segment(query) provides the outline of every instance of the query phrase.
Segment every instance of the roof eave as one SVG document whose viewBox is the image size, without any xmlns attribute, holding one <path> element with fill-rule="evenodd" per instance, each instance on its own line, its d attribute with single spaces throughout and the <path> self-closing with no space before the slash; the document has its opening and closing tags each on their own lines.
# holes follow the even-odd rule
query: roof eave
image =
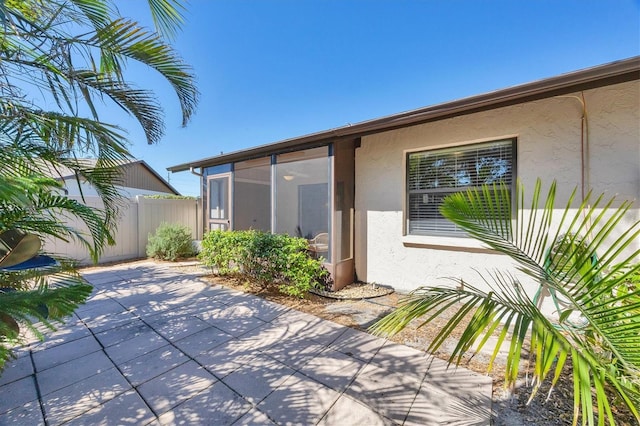
<svg viewBox="0 0 640 426">
<path fill-rule="evenodd" d="M 584 90 L 640 79 L 640 56 L 610 63 L 512 87 L 388 116 L 285 140 L 252 148 L 181 164 L 166 169 L 172 172 L 176 172 L 239 161 L 280 152 L 309 147 L 338 139 L 353 138 L 419 124 L 532 101 Z"/>
</svg>

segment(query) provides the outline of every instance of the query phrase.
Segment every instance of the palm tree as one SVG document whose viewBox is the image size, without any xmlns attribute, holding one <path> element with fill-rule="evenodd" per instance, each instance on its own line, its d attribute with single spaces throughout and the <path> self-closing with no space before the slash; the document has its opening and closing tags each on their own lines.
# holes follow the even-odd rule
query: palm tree
<svg viewBox="0 0 640 426">
<path fill-rule="evenodd" d="M 125 129 L 100 121 L 100 108 L 118 106 L 140 122 L 149 144 L 159 141 L 163 133 L 162 109 L 152 91 L 134 87 L 126 78 L 127 62 L 137 62 L 160 74 L 173 88 L 181 105 L 183 125 L 187 124 L 196 106 L 198 95 L 192 71 L 179 57 L 166 41 L 165 36 L 172 36 L 182 23 L 182 6 L 178 0 L 148 0 L 158 33 L 142 28 L 136 22 L 119 16 L 113 2 L 108 0 L 2 0 L 0 4 L 0 154 L 0 235 L 8 231 L 34 234 L 42 238 L 49 237 L 78 240 L 86 246 L 93 259 L 97 260 L 105 246 L 113 242 L 112 233 L 117 222 L 121 198 L 116 188 L 120 178 L 116 166 L 131 158 Z M 46 326 L 70 313 L 89 296 L 90 289 L 65 259 L 58 259 L 58 264 L 43 269 L 20 272 L 4 270 L 0 272 L 0 369 L 16 341 L 18 323 L 37 331 L 33 320 L 42 320 Z M 76 176 L 94 186 L 104 203 L 104 209 L 92 209 L 67 197 L 53 177 L 64 168 L 70 169 Z M 85 223 L 87 232 L 70 228 L 59 221 L 61 215 L 76 216 Z M 88 167 L 80 158 L 89 156 L 96 158 L 95 166 Z"/>
<path fill-rule="evenodd" d="M 20 328 L 18 324 L 25 326 L 38 337 L 42 338 L 43 328 L 53 329 L 53 321 L 59 321 L 69 314 L 88 297 L 93 288 L 84 282 L 68 260 L 58 258 L 56 263 L 46 265 L 37 269 L 12 270 L 3 268 L 0 271 L 0 368 L 11 355 L 11 347 L 20 340 Z M 65 239 L 74 237 L 85 242 L 87 246 L 92 247 L 82 234 L 60 222 L 57 218 L 61 213 L 81 217 L 97 238 L 104 227 L 100 215 L 92 209 L 76 201 L 60 195 L 55 191 L 61 189 L 61 184 L 52 178 L 34 173 L 6 173 L 6 161 L 11 157 L 8 152 L 3 152 L 0 157 L 0 238 L 16 230 L 24 235 L 25 231 L 42 237 L 46 235 Z M 12 253 L 3 250 L 1 254 L 7 256 Z M 21 162 L 20 158 L 12 157 L 12 161 Z"/>
<path fill-rule="evenodd" d="M 96 187 L 105 204 L 105 221 L 110 228 L 114 226 L 119 197 L 112 185 L 117 182 L 113 169 L 118 163 L 131 158 L 124 129 L 99 120 L 99 107 L 106 101 L 111 101 L 111 107 L 118 106 L 137 119 L 145 133 L 148 143 L 156 143 L 164 133 L 161 107 L 151 91 L 133 87 L 126 79 L 126 61 L 138 62 L 161 74 L 174 88 L 181 106 L 184 126 L 194 111 L 198 95 L 191 70 L 177 55 L 159 34 L 145 30 L 135 22 L 115 15 L 114 5 L 109 0 L 31 0 L 0 2 L 0 20 L 3 26 L 0 42 L 0 124 L 0 149 L 12 149 L 15 144 L 31 149 L 45 145 L 55 151 L 56 156 L 40 159 L 44 166 L 55 173 L 64 158 L 64 165 Z M 182 20 L 176 0 L 149 0 L 152 13 L 162 31 L 170 33 Z M 74 160 L 78 155 L 98 158 L 97 173 Z"/>
<path fill-rule="evenodd" d="M 528 347 L 533 364 L 532 399 L 545 379 L 555 385 L 565 364 L 570 360 L 574 385 L 574 425 L 582 414 L 583 424 L 594 424 L 594 399 L 599 424 L 615 423 L 611 408 L 613 403 L 622 402 L 639 421 L 640 388 L 640 287 L 629 278 L 640 273 L 638 241 L 640 234 L 640 221 L 634 219 L 627 225 L 630 202 L 616 203 L 615 199 L 605 200 L 603 195 L 594 198 L 590 192 L 577 208 L 573 206 L 575 190 L 562 210 L 555 207 L 556 185 L 554 181 L 544 198 L 539 180 L 532 194 L 530 207 L 526 209 L 524 191 L 519 184 L 512 209 L 512 193 L 504 186 L 488 186 L 448 196 L 440 209 L 443 215 L 489 247 L 514 259 L 520 272 L 540 283 L 540 289 L 534 297 L 525 293 L 523 275 L 515 272 L 496 271 L 480 274 L 480 278 L 491 290 L 487 292 L 466 283 L 463 288 L 422 287 L 409 294 L 396 310 L 373 326 L 374 333 L 386 335 L 397 333 L 417 317 L 423 326 L 436 318 L 445 308 L 457 306 L 457 311 L 430 344 L 428 351 L 434 353 L 465 317 L 470 319 L 449 359 L 450 363 L 459 364 L 466 353 L 476 353 L 488 344 L 490 335 L 498 335 L 489 365 L 489 371 L 503 343 L 509 347 L 505 376 L 505 384 L 513 388 L 519 373 L 523 347 Z M 540 299 L 547 293 L 558 307 L 557 318 L 551 319 L 542 313 Z"/>
</svg>

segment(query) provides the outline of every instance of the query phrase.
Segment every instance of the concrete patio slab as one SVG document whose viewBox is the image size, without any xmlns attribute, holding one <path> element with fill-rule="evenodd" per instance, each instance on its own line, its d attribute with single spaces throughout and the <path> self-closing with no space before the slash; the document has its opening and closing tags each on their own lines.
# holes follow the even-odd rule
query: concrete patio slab
<svg viewBox="0 0 640 426">
<path fill-rule="evenodd" d="M 231 306 L 219 311 L 215 310 L 198 315 L 198 317 L 221 330 L 235 337 L 240 336 L 248 332 L 265 324 L 266 322 L 253 315 L 253 311 L 245 305 L 240 304 L 236 306 Z"/>
<path fill-rule="evenodd" d="M 429 369 L 432 358 L 426 355 L 425 353 L 414 348 L 388 341 L 386 341 L 369 361 L 369 364 L 380 368 L 386 371 L 392 371 L 395 373 L 403 375 L 418 382 L 422 382 Z M 440 366 L 439 360 L 433 360 Z"/>
<path fill-rule="evenodd" d="M 382 416 L 369 407 L 346 395 L 342 395 L 336 402 L 322 419 L 318 425 L 320 426 L 351 425 L 386 426 L 396 424 L 393 421 Z"/>
<path fill-rule="evenodd" d="M 45 426 L 44 418 L 39 401 L 35 400 L 23 404 L 19 407 L 0 414 L 0 424 L 5 425 L 20 425 L 41 426 Z"/>
<path fill-rule="evenodd" d="M 216 377 L 203 368 L 194 361 L 189 361 L 155 378 L 144 383 L 138 387 L 138 391 L 143 399 L 148 402 L 151 409 L 157 414 L 161 414 L 175 407 L 181 403 L 191 398 L 212 385 L 217 381 Z"/>
<path fill-rule="evenodd" d="M 289 310 L 289 308 L 260 298 L 256 298 L 239 303 L 237 306 L 246 308 L 250 310 L 253 316 L 266 322 L 272 321 Z"/>
<path fill-rule="evenodd" d="M 448 393 L 442 392 L 436 387 L 429 385 L 425 381 L 412 404 L 406 419 L 403 425 L 421 426 L 427 424 L 456 424 L 481 425 L 486 424 L 486 419 L 490 414 L 490 397 L 477 399 L 479 397 L 465 398 L 461 399 Z"/>
<path fill-rule="evenodd" d="M 344 333 L 331 343 L 330 347 L 336 350 L 365 362 L 369 362 L 373 357 L 385 343 L 385 340 L 354 329 L 347 328 Z"/>
<path fill-rule="evenodd" d="M 331 389 L 300 373 L 296 373 L 285 381 L 256 407 L 265 413 L 278 424 L 304 425 L 317 424 L 339 397 L 340 393 Z"/>
<path fill-rule="evenodd" d="M 27 403 L 38 399 L 36 384 L 33 376 L 27 376 L 2 386 L 2 398 L 0 398 L 0 413 L 16 409 Z"/>
<path fill-rule="evenodd" d="M 251 403 L 256 404 L 261 401 L 274 390 L 278 388 L 281 384 L 296 372 L 296 371 L 277 361 L 265 355 L 256 355 L 249 364 L 241 366 L 231 373 L 222 379 L 224 383 L 237 393 L 241 395 Z M 258 376 L 261 380 L 255 380 Z"/>
<path fill-rule="evenodd" d="M 124 326 L 137 319 L 138 319 L 132 312 L 125 310 L 114 313 L 108 313 L 102 314 L 94 318 L 87 320 L 83 320 L 86 326 L 88 327 L 92 334 L 96 334 L 108 330 Z"/>
<path fill-rule="evenodd" d="M 411 408 L 420 388 L 420 381 L 401 373 L 397 373 L 392 370 L 382 369 L 370 364 L 363 368 L 353 382 L 346 390 L 346 394 L 366 405 L 383 416 L 392 420 L 397 424 L 403 424 L 407 415 Z M 425 425 L 430 424 L 426 421 Z"/>
<path fill-rule="evenodd" d="M 296 369 L 300 369 L 312 359 L 323 351 L 325 347 L 308 339 L 293 337 L 293 336 L 277 342 L 263 349 L 262 352 L 290 367 Z"/>
<path fill-rule="evenodd" d="M 300 336 L 298 337 L 306 338 L 324 346 L 328 346 L 339 338 L 347 329 L 347 328 L 339 324 L 328 321 L 321 320 L 313 323 L 308 326 L 295 335 Z"/>
<path fill-rule="evenodd" d="M 146 320 L 150 327 L 152 327 L 158 333 L 167 339 L 173 341 L 181 339 L 196 333 L 212 326 L 197 317 L 190 315 L 177 316 L 157 315 Z"/>
<path fill-rule="evenodd" d="M 52 347 L 45 351 L 34 352 L 32 358 L 36 371 L 42 371 L 95 352 L 100 351 L 102 347 L 94 336 L 89 335 L 81 338 Z"/>
<path fill-rule="evenodd" d="M 106 297 L 96 300 L 92 300 L 92 303 L 83 305 L 78 308 L 75 313 L 81 320 L 86 321 L 103 317 L 107 315 L 126 311 L 123 305 L 111 296 Z"/>
<path fill-rule="evenodd" d="M 152 425 L 156 421 L 156 417 L 146 404 L 139 394 L 134 390 L 130 390 L 119 395 L 75 418 L 65 424 L 65 426 L 107 425 Z"/>
<path fill-rule="evenodd" d="M 249 426 L 254 425 L 269 426 L 276 425 L 267 415 L 254 408 L 243 416 L 232 425 L 235 426 Z"/>
<path fill-rule="evenodd" d="M 43 396 L 55 391 L 76 383 L 107 370 L 114 368 L 114 365 L 104 352 L 98 351 L 69 361 L 51 368 L 36 373 L 36 377 L 40 391 Z"/>
<path fill-rule="evenodd" d="M 60 327 L 55 331 L 46 333 L 46 340 L 42 341 L 35 340 L 31 343 L 31 347 L 35 349 L 42 350 L 79 339 L 84 337 L 91 336 L 91 331 L 87 328 L 86 324 L 79 320 L 74 315 L 66 319 L 64 327 Z"/>
<path fill-rule="evenodd" d="M 491 379 L 461 368 L 448 368 L 444 361 L 428 358 L 422 352 L 249 295 L 206 282 L 193 275 L 150 262 L 137 262 L 87 270 L 83 275 L 94 285 L 94 291 L 86 304 L 44 342 L 31 341 L 16 352 L 18 358 L 9 362 L 0 378 L 0 424 L 64 425 L 278 425 L 295 424 L 332 426 L 375 425 L 490 424 Z"/>
<path fill-rule="evenodd" d="M 352 381 L 358 373 L 365 365 L 365 363 L 355 358 L 351 357 L 329 348 L 327 348 L 309 360 L 305 365 L 300 368 L 300 372 L 332 389 L 342 392 Z"/>
<path fill-rule="evenodd" d="M 148 329 L 127 340 L 125 340 L 117 344 L 105 348 L 105 351 L 112 361 L 117 364 L 121 364 L 162 347 L 168 344 L 169 342 L 149 327 Z"/>
<path fill-rule="evenodd" d="M 135 319 L 127 324 L 98 333 L 94 334 L 96 338 L 104 348 L 110 347 L 139 336 L 139 335 L 153 331 L 153 329 L 145 322 L 139 319 Z"/>
<path fill-rule="evenodd" d="M 194 358 L 209 351 L 218 346 L 234 338 L 233 336 L 213 326 L 210 326 L 198 332 L 187 336 L 176 341 L 173 344 L 187 355 Z"/>
<path fill-rule="evenodd" d="M 6 365 L 5 368 L 0 375 L 0 386 L 2 386 L 17 380 L 34 374 L 34 367 L 29 352 L 21 351 L 23 352 L 17 354 L 17 358 Z"/>
<path fill-rule="evenodd" d="M 219 378 L 223 378 L 239 368 L 250 363 L 256 356 L 260 354 L 260 350 L 254 349 L 253 345 L 238 339 L 232 339 L 224 344 L 214 348 L 205 353 L 199 355 L 194 359 Z"/>
<path fill-rule="evenodd" d="M 119 367 L 127 379 L 133 386 L 137 386 L 174 368 L 188 361 L 189 358 L 182 352 L 168 343 L 167 345 L 129 361 L 122 364 Z"/>
<path fill-rule="evenodd" d="M 130 385 L 127 381 L 117 369 L 113 368 L 74 383 L 73 385 L 62 388 L 42 396 L 41 401 L 46 415 L 47 423 L 51 425 L 65 422 L 81 415 L 93 408 L 97 407 L 124 392 L 131 389 Z"/>
<path fill-rule="evenodd" d="M 174 408 L 166 413 L 162 414 L 158 419 L 161 425 L 231 425 L 252 409 L 252 405 L 241 396 L 234 392 L 221 382 L 217 382 L 197 395 Z"/>
</svg>

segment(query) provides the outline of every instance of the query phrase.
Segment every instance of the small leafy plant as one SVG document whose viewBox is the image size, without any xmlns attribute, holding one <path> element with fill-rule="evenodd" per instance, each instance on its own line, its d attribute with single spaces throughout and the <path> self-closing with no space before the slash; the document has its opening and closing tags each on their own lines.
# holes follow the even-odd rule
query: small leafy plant
<svg viewBox="0 0 640 426">
<path fill-rule="evenodd" d="M 308 243 L 306 239 L 279 234 L 273 234 L 254 230 L 240 231 L 222 231 L 216 230 L 206 234 L 202 243 L 202 250 L 199 255 L 200 260 L 207 265 L 215 267 L 220 275 L 239 275 L 250 279 L 262 289 L 277 285 L 280 292 L 291 296 L 300 297 L 304 296 L 310 289 L 321 286 L 328 274 L 320 261 L 310 257 L 308 253 Z"/>
<path fill-rule="evenodd" d="M 148 256 L 163 260 L 175 261 L 179 258 L 185 258 L 193 256 L 195 252 L 191 231 L 185 226 L 177 224 L 161 223 L 154 234 L 150 234 L 149 237 L 146 251 Z"/>
</svg>

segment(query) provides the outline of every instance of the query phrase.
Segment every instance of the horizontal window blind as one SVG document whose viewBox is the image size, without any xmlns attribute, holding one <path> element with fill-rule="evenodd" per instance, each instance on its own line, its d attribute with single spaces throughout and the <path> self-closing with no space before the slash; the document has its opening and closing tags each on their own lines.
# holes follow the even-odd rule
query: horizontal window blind
<svg viewBox="0 0 640 426">
<path fill-rule="evenodd" d="M 446 196 L 456 192 L 479 187 L 484 184 L 505 184 L 511 188 L 515 181 L 513 170 L 515 140 L 510 139 L 492 142 L 438 150 L 409 153 L 407 164 L 407 232 L 411 235 L 465 236 L 464 232 L 442 216 L 439 211 L 439 207 Z"/>
</svg>

